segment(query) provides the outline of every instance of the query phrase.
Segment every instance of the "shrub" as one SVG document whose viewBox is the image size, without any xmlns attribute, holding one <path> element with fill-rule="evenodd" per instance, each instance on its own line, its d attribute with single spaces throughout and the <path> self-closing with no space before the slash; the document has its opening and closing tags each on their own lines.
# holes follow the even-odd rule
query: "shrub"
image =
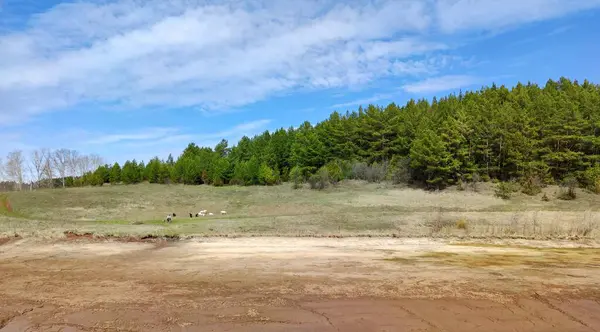
<svg viewBox="0 0 600 332">
<path fill-rule="evenodd" d="M 489 175 L 487 174 L 485 174 L 481 176 L 481 181 L 485 182 L 489 182 L 491 179 Z"/>
<path fill-rule="evenodd" d="M 337 161 L 333 161 L 324 166 L 327 171 L 329 177 L 329 181 L 334 184 L 342 180 L 343 180 L 343 171 L 341 167 Z"/>
<path fill-rule="evenodd" d="M 407 157 L 399 157 L 395 155 L 392 159 L 387 169 L 387 179 L 393 181 L 391 182 L 395 184 L 408 183 L 410 180 L 410 159 Z"/>
<path fill-rule="evenodd" d="M 244 186 L 245 185 L 244 180 L 237 178 L 232 178 L 229 182 L 230 185 Z"/>
<path fill-rule="evenodd" d="M 262 163 L 259 169 L 259 180 L 260 184 L 265 185 L 273 185 L 277 182 L 277 178 L 273 170 L 266 163 Z"/>
<path fill-rule="evenodd" d="M 291 170 L 289 174 L 289 178 L 293 183 L 293 188 L 296 189 L 300 188 L 304 180 L 300 167 L 296 166 L 291 169 Z"/>
<path fill-rule="evenodd" d="M 579 180 L 585 188 L 597 194 L 600 194 L 600 165 L 595 165 L 594 167 L 590 167 L 579 175 Z"/>
<path fill-rule="evenodd" d="M 224 181 L 220 177 L 216 176 L 213 181 L 213 186 L 218 187 L 222 186 L 224 185 Z"/>
<path fill-rule="evenodd" d="M 372 165 L 367 167 L 366 170 L 365 179 L 369 182 L 375 182 L 379 183 L 385 179 L 387 164 L 385 163 L 380 164 L 378 163 L 373 163 Z"/>
<path fill-rule="evenodd" d="M 309 184 L 311 189 L 322 190 L 326 188 L 330 182 L 329 175 L 326 168 L 322 167 L 318 172 L 314 174 L 309 177 Z"/>
<path fill-rule="evenodd" d="M 463 178 L 459 178 L 457 182 L 457 190 L 462 191 L 464 191 L 466 188 L 466 186 L 462 179 Z"/>
<path fill-rule="evenodd" d="M 558 198 L 562 200 L 572 200 L 576 199 L 576 189 L 578 185 L 578 184 L 577 180 L 573 177 L 568 177 L 563 180 L 563 181 L 559 190 L 557 197 Z"/>
<path fill-rule="evenodd" d="M 467 228 L 467 221 L 463 218 L 461 219 L 459 219 L 456 223 L 456 227 L 457 229 L 461 229 L 466 230 Z"/>
<path fill-rule="evenodd" d="M 542 197 L 542 201 L 545 201 L 546 202 L 550 200 L 546 193 L 544 193 Z"/>
<path fill-rule="evenodd" d="M 475 192 L 479 192 L 479 185 L 478 183 L 482 181 L 482 180 L 481 176 L 477 173 L 473 173 L 471 177 L 471 181 L 470 185 L 472 190 Z"/>
<path fill-rule="evenodd" d="M 539 194 L 542 190 L 542 181 L 538 175 L 533 175 L 531 174 L 524 177 L 521 184 L 522 188 L 522 192 L 527 195 L 532 196 Z"/>
<path fill-rule="evenodd" d="M 513 183 L 507 182 L 501 182 L 499 183 L 498 183 L 495 189 L 495 195 L 500 198 L 505 199 L 510 199 L 513 193 L 515 192 L 514 187 L 515 187 Z"/>
<path fill-rule="evenodd" d="M 341 169 L 342 173 L 342 178 L 344 179 L 351 178 L 352 174 L 352 164 L 350 161 L 338 160 L 337 162 Z"/>
<path fill-rule="evenodd" d="M 352 164 L 351 171 L 351 178 L 354 179 L 366 180 L 366 177 L 368 166 L 366 163 L 362 162 L 356 162 Z"/>
</svg>

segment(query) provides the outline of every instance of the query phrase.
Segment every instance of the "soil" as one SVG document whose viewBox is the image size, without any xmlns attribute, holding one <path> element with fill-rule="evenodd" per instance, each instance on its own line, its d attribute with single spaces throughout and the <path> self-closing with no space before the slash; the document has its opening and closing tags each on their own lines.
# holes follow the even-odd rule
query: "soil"
<svg viewBox="0 0 600 332">
<path fill-rule="evenodd" d="M 285 238 L 208 238 L 174 241 L 122 241 L 115 239 L 94 240 L 84 236 L 67 236 L 66 240 L 50 242 L 32 239 L 12 239 L 0 246 L 0 331 L 365 331 L 600 331 L 600 263 L 588 257 L 580 266 L 575 260 L 568 267 L 515 265 L 506 264 L 471 267 L 455 264 L 460 255 L 481 254 L 544 255 L 532 248 L 456 246 L 442 240 L 354 238 L 337 239 Z M 452 264 L 445 264 L 444 255 L 431 253 L 453 253 Z M 585 255 L 578 253 L 572 260 Z"/>
</svg>

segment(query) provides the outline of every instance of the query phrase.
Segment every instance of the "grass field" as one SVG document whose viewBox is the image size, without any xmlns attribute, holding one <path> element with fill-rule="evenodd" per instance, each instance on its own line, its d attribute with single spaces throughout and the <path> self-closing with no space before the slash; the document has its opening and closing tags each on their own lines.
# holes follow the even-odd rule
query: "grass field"
<svg viewBox="0 0 600 332">
<path fill-rule="evenodd" d="M 537 238 L 586 238 L 595 239 L 600 237 L 600 196 L 580 191 L 575 201 L 563 201 L 553 198 L 557 187 L 549 187 L 544 190 L 551 199 L 548 203 L 541 200 L 541 194 L 533 197 L 518 195 L 509 200 L 501 200 L 493 195 L 492 184 L 482 184 L 479 192 L 448 190 L 441 192 L 428 192 L 418 189 L 400 188 L 387 184 L 372 184 L 350 181 L 323 191 L 315 191 L 307 189 L 293 190 L 289 184 L 271 187 L 223 187 L 143 184 L 137 185 L 42 190 L 5 193 L 2 199 L 11 203 L 12 213 L 0 206 L 0 234 L 7 236 L 61 236 L 66 231 L 103 235 L 164 236 L 356 236 Z M 205 208 L 216 215 L 189 219 L 188 213 L 194 213 Z M 178 213 L 172 224 L 165 224 L 162 220 L 170 212 Z M 222 216 L 217 213 L 225 209 L 229 214 Z"/>
</svg>

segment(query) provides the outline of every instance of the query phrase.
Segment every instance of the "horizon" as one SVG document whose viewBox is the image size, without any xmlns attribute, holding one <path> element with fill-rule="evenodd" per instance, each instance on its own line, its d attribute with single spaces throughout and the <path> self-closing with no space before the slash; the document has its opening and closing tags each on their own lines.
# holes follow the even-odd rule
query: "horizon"
<svg viewBox="0 0 600 332">
<path fill-rule="evenodd" d="M 455 93 L 477 90 L 493 84 L 513 87 L 517 82 L 544 85 L 547 80 L 564 77 L 581 82 L 586 79 L 596 84 L 600 81 L 600 69 L 594 65 L 594 56 L 600 49 L 594 33 L 600 26 L 597 22 L 600 1 L 511 1 L 500 4 L 482 0 L 469 4 L 465 1 L 354 1 L 347 3 L 326 0 L 295 3 L 286 8 L 273 1 L 244 1 L 213 5 L 206 1 L 170 1 L 168 11 L 160 1 L 57 1 L 9 0 L 0 6 L 0 89 L 0 141 L 7 142 L 0 150 L 3 159 L 12 150 L 30 151 L 41 148 L 76 150 L 83 154 L 100 154 L 108 164 L 134 159 L 146 162 L 156 156 L 165 160 L 170 153 L 175 159 L 190 142 L 213 148 L 222 138 L 234 146 L 242 136 L 252 137 L 265 131 L 299 126 L 304 120 L 313 124 L 326 119 L 334 110 L 343 114 L 360 106 L 396 104 L 402 106 L 409 100 L 440 98 Z"/>
</svg>

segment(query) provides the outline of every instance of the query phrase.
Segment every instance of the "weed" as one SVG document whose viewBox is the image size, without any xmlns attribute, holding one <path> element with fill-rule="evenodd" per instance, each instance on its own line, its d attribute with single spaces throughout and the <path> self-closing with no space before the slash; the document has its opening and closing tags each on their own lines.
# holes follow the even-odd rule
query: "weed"
<svg viewBox="0 0 600 332">
<path fill-rule="evenodd" d="M 550 201 L 550 200 L 546 193 L 544 193 L 541 199 L 542 199 L 542 201 L 546 202 Z"/>
</svg>

